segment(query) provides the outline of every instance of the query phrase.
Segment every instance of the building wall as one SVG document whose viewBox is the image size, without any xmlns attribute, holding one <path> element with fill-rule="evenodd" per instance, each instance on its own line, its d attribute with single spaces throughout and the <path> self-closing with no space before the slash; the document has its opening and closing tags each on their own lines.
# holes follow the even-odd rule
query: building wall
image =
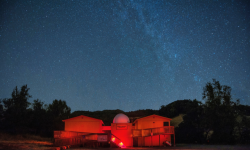
<svg viewBox="0 0 250 150">
<path fill-rule="evenodd" d="M 156 136 L 149 136 L 144 138 L 145 142 L 145 146 L 160 146 L 159 139 L 159 135 L 154 135 Z"/>
<path fill-rule="evenodd" d="M 167 140 L 171 142 L 171 136 L 170 134 L 168 135 L 157 135 L 150 137 L 152 136 L 144 137 L 138 137 L 138 145 L 139 147 L 144 146 L 163 146 L 163 142 L 165 142 Z"/>
<path fill-rule="evenodd" d="M 158 117 L 156 117 L 150 116 L 152 117 L 148 117 L 144 119 L 143 118 L 138 120 L 135 124 L 135 128 L 138 129 L 143 129 L 152 128 L 163 127 L 164 123 L 164 122 L 168 122 L 169 126 L 170 124 L 170 120 Z"/>
<path fill-rule="evenodd" d="M 164 122 L 168 122 L 168 126 L 170 126 L 170 119 L 162 117 L 155 115 L 153 115 L 151 116 L 139 119 L 137 121 L 135 124 L 135 128 L 138 129 L 146 129 L 153 128 L 164 127 Z M 167 140 L 170 141 L 171 141 L 171 135 L 152 135 L 154 136 L 149 136 L 138 138 L 138 146 L 163 146 L 163 142 Z"/>
<path fill-rule="evenodd" d="M 142 137 L 138 137 L 138 145 L 139 147 L 144 146 L 144 138 Z"/>
<path fill-rule="evenodd" d="M 133 145 L 132 129 L 132 123 L 111 123 L 111 133 L 120 139 L 126 147 L 132 147 Z"/>
<path fill-rule="evenodd" d="M 65 121 L 65 131 L 71 131 L 80 132 L 97 133 L 102 133 L 102 122 L 96 119 L 88 118 L 90 117 L 86 117 L 82 116 L 84 117 L 79 117 L 66 120 Z"/>
</svg>

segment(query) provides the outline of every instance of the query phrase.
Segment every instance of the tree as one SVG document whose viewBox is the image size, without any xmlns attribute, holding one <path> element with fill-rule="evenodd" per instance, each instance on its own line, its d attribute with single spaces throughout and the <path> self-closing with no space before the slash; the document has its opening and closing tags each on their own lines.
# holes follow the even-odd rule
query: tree
<svg viewBox="0 0 250 150">
<path fill-rule="evenodd" d="M 250 142 L 250 119 L 245 116 L 242 116 L 241 127 L 240 140 L 239 138 L 240 142 L 240 143 L 245 144 L 249 144 Z"/>
<path fill-rule="evenodd" d="M 0 130 L 2 128 L 3 120 L 3 116 L 4 110 L 3 109 L 2 100 L 0 98 Z"/>
<path fill-rule="evenodd" d="M 174 117 L 178 116 L 180 114 L 185 114 L 187 113 L 192 109 L 193 105 L 193 101 L 191 100 L 179 100 L 175 101 L 169 104 L 164 106 L 165 105 L 162 105 L 159 111 L 159 115 L 171 118 Z"/>
<path fill-rule="evenodd" d="M 27 85 L 23 85 L 21 88 L 21 91 L 18 90 L 17 86 L 16 86 L 11 95 L 11 98 L 9 99 L 5 99 L 3 100 L 4 104 L 4 106 L 7 110 L 12 108 L 14 107 L 19 110 L 21 111 L 25 111 L 28 107 L 31 104 L 28 101 L 28 99 L 32 97 L 28 92 L 30 88 L 27 87 Z"/>
<path fill-rule="evenodd" d="M 29 120 L 27 108 L 28 108 L 30 104 L 27 100 L 32 97 L 31 96 L 28 92 L 29 92 L 29 87 L 28 89 L 27 85 L 22 85 L 20 92 L 17 87 L 18 86 L 16 86 L 11 95 L 11 98 L 3 100 L 5 110 L 4 114 L 5 120 L 5 127 L 13 130 L 13 129 L 17 131 L 17 130 L 20 131 L 27 127 Z"/>
<path fill-rule="evenodd" d="M 235 134 L 237 138 L 238 143 L 245 144 L 246 144 L 250 143 L 250 118 L 248 117 L 250 114 L 250 106 L 244 105 L 239 104 L 239 100 L 237 100 L 237 102 L 235 106 L 236 110 L 237 118 L 236 125 L 237 123 L 235 130 Z"/>
<path fill-rule="evenodd" d="M 236 117 L 234 105 L 236 104 L 232 102 L 231 93 L 231 89 L 230 87 L 225 85 L 221 85 L 218 80 L 213 79 L 213 83 L 209 82 L 206 85 L 203 89 L 203 99 L 206 101 L 204 106 L 204 110 L 205 116 L 203 121 L 202 124 L 204 126 L 206 137 L 208 140 L 210 131 L 213 131 L 210 141 L 214 143 L 218 143 L 231 144 L 234 142 L 234 138 L 233 134 L 234 128 L 236 124 Z"/>
<path fill-rule="evenodd" d="M 71 108 L 67 106 L 66 101 L 60 100 L 55 99 L 52 103 L 53 104 L 49 104 L 48 109 L 47 107 L 48 111 L 49 112 L 55 117 L 61 117 L 65 119 L 70 115 L 71 109 Z"/>
<path fill-rule="evenodd" d="M 204 115 L 203 110 L 203 106 L 201 102 L 194 99 L 191 104 L 189 108 L 189 111 L 185 114 L 183 118 L 183 122 L 178 125 L 180 126 L 175 129 L 176 133 L 176 139 L 178 142 L 191 143 L 202 143 L 204 142 L 203 129 L 201 126 L 201 122 L 203 119 Z"/>
<path fill-rule="evenodd" d="M 58 100 L 56 99 L 52 102 L 53 103 L 48 105 L 47 112 L 50 118 L 49 119 L 51 120 L 52 124 L 51 129 L 54 130 L 62 130 L 64 129 L 64 125 L 62 121 L 64 119 L 65 119 L 69 118 L 71 110 L 71 108 L 67 106 L 66 102 L 62 100 Z"/>
<path fill-rule="evenodd" d="M 42 134 L 42 131 L 47 129 L 47 124 L 49 124 L 48 119 L 47 120 L 48 116 L 45 108 L 44 102 L 40 101 L 42 100 L 37 99 L 33 101 L 32 106 L 31 116 L 30 118 L 32 121 L 30 125 L 30 129 L 31 128 L 35 130 L 35 134 Z"/>
</svg>

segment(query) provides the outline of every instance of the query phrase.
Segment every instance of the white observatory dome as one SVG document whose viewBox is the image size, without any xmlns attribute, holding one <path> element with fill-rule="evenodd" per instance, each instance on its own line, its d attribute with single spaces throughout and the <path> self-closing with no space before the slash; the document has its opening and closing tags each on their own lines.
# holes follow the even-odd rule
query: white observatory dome
<svg viewBox="0 0 250 150">
<path fill-rule="evenodd" d="M 130 121 L 128 117 L 129 116 L 127 116 L 124 114 L 120 113 L 116 115 L 113 120 L 113 123 L 130 123 Z"/>
</svg>

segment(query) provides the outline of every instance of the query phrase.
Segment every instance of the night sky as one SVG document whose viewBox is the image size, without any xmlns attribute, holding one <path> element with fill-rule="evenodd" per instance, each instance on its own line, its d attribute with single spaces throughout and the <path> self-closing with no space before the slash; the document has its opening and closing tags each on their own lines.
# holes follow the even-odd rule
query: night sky
<svg viewBox="0 0 250 150">
<path fill-rule="evenodd" d="M 49 104 L 56 99 L 65 100 L 72 111 L 81 110 L 87 110 L 92 111 L 110 109 L 120 109 L 124 111 L 131 111 L 141 109 L 159 109 L 161 105 L 165 105 L 177 100 L 189 99 L 202 101 L 202 91 L 204 86 L 214 78 L 224 85 L 231 86 L 234 100 L 239 98 L 242 104 L 250 105 L 250 11 L 250 0 L 165 0 L 161 1 L 133 0 L 128 1 L 122 0 L 90 0 L 33 0 L 29 1 L 23 0 L 1 0 L 0 5 L 0 98 L 10 98 L 12 90 L 17 86 L 28 85 L 32 98 L 28 100 L 32 102 L 35 98 Z"/>
</svg>

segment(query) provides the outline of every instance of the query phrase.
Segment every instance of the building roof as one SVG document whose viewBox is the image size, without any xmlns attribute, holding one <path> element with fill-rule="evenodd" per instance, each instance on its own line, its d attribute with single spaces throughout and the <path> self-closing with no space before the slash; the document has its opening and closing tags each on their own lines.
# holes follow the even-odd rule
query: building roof
<svg viewBox="0 0 250 150">
<path fill-rule="evenodd" d="M 154 114 L 152 115 L 141 118 L 137 119 L 132 123 L 135 123 L 139 120 L 148 119 L 146 118 L 154 117 L 159 118 L 170 121 L 171 120 L 173 119 L 169 118 L 157 115 Z"/>
<path fill-rule="evenodd" d="M 63 122 L 67 121 L 71 121 L 82 117 L 94 120 L 99 121 L 103 124 L 104 124 L 102 120 L 90 117 L 82 115 L 78 116 L 71 118 L 63 120 L 62 119 Z"/>
</svg>

